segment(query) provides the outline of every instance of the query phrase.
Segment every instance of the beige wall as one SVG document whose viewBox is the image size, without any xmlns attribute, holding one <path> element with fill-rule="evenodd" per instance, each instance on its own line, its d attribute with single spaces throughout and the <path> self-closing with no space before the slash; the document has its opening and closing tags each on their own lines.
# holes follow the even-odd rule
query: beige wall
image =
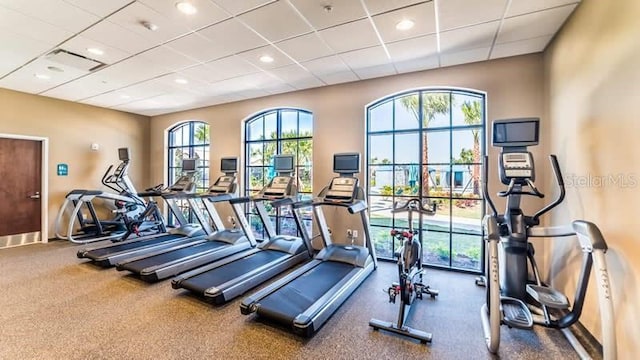
<svg viewBox="0 0 640 360">
<path fill-rule="evenodd" d="M 53 223 L 66 193 L 77 188 L 99 189 L 104 188 L 99 181 L 109 164 L 118 163 L 117 147 L 129 147 L 132 158 L 130 176 L 139 190 L 149 186 L 148 166 L 149 130 L 149 117 L 137 115 L 8 90 L 0 88 L 0 133 L 45 137 L 49 139 L 49 196 L 48 200 L 49 228 L 49 237 L 54 237 Z M 56 176 L 56 167 L 57 163 L 66 163 L 69 167 L 69 176 Z M 90 151 L 91 143 L 98 143 L 101 148 L 97 151 Z"/>
<path fill-rule="evenodd" d="M 638 106 L 640 102 L 640 23 L 638 19 L 640 4 L 637 0 L 620 0 L 614 6 L 608 1 L 584 0 L 545 54 L 545 80 L 548 97 L 549 130 L 548 137 L 550 150 L 558 154 L 567 179 L 578 176 L 584 179 L 568 187 L 567 199 L 554 217 L 554 222 L 559 223 L 574 219 L 585 219 L 595 222 L 601 228 L 610 248 L 607 256 L 612 283 L 620 359 L 634 359 L 640 352 L 640 283 L 640 251 L 638 247 L 638 205 L 640 201 L 640 175 L 638 165 L 640 157 Z M 572 293 L 579 260 L 572 248 L 575 242 L 555 245 L 550 255 L 552 264 L 551 278 L 556 285 Z M 588 300 L 581 321 L 593 333 L 600 337 L 596 292 L 593 286 L 588 293 Z M 609 177 L 618 178 L 626 182 L 599 181 Z M 568 266 L 571 276 L 559 275 Z M 590 177 L 591 184 L 586 183 Z"/>
<path fill-rule="evenodd" d="M 251 115 L 269 108 L 286 107 L 302 108 L 314 113 L 314 156 L 313 185 L 316 193 L 326 185 L 332 176 L 332 153 L 355 150 L 364 154 L 365 129 L 364 110 L 366 105 L 390 94 L 413 88 L 445 86 L 468 88 L 487 92 L 488 104 L 488 119 L 525 116 L 543 116 L 543 70 L 541 53 L 524 56 L 363 81 L 284 94 L 153 117 L 151 123 L 151 182 L 160 182 L 165 179 L 164 168 L 166 152 L 164 139 L 166 130 L 181 121 L 196 120 L 208 122 L 211 126 L 212 178 L 218 177 L 219 157 L 231 155 L 242 156 L 243 121 Z M 343 227 L 356 224 L 342 224 L 338 220 L 330 222 L 330 226 L 343 234 Z M 332 214 L 328 214 L 327 219 L 333 219 Z M 496 188 L 498 183 L 493 183 L 492 188 Z M 340 220 L 346 217 L 336 216 Z M 496 174 L 495 167 L 491 174 Z"/>
</svg>

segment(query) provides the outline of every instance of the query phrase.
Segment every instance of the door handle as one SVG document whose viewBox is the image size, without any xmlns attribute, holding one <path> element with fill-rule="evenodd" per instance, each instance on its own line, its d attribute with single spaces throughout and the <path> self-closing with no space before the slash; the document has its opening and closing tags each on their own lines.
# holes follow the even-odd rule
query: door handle
<svg viewBox="0 0 640 360">
<path fill-rule="evenodd" d="M 37 192 L 33 195 L 28 196 L 28 198 L 33 199 L 40 199 L 40 194 L 41 193 Z"/>
</svg>

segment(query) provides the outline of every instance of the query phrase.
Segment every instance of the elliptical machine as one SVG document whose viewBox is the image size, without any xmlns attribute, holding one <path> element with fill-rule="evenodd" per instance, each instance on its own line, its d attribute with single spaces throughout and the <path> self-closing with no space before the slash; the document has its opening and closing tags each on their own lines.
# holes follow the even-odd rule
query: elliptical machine
<svg viewBox="0 0 640 360">
<path fill-rule="evenodd" d="M 408 230 L 403 231 L 395 229 L 391 230 L 390 235 L 402 241 L 402 246 L 394 253 L 394 257 L 398 257 L 398 269 L 399 281 L 391 284 L 387 291 L 390 303 L 395 303 L 397 295 L 401 296 L 398 317 L 396 323 L 383 321 L 376 319 L 371 319 L 369 325 L 375 330 L 386 330 L 418 340 L 424 344 L 432 341 L 432 334 L 406 326 L 406 320 L 410 312 L 412 303 L 416 299 L 422 299 L 424 293 L 435 299 L 439 292 L 422 283 L 424 271 L 422 264 L 422 248 L 418 231 L 413 229 L 413 213 L 417 211 L 420 224 L 424 215 L 431 216 L 437 211 L 434 203 L 430 209 L 424 206 L 418 198 L 411 198 L 404 204 L 400 206 L 396 203 L 391 213 L 408 212 Z"/>
<path fill-rule="evenodd" d="M 496 194 L 507 199 L 504 215 L 498 213 L 488 191 L 488 157 L 485 157 L 483 192 L 493 214 L 486 215 L 483 221 L 487 251 L 486 280 L 477 281 L 477 285 L 486 285 L 486 303 L 480 311 L 487 347 L 491 353 L 497 353 L 500 342 L 500 326 L 504 324 L 511 328 L 531 329 L 534 324 L 561 330 L 579 355 L 584 359 L 590 356 L 568 328 L 579 320 L 585 298 L 591 268 L 595 263 L 602 328 L 604 359 L 614 359 L 616 355 L 613 310 L 607 267 L 604 255 L 607 250 L 606 242 L 595 224 L 584 221 L 574 221 L 570 227 L 540 227 L 540 217 L 560 204 L 564 200 L 565 190 L 562 175 L 555 155 L 549 156 L 559 190 L 558 197 L 531 216 L 525 215 L 520 206 L 522 196 L 545 197 L 535 186 L 535 170 L 533 157 L 526 147 L 538 145 L 539 119 L 535 118 L 497 120 L 493 122 L 493 146 L 502 147 L 499 165 L 500 180 L 508 188 Z M 564 237 L 577 235 L 584 257 L 572 307 L 565 295 L 542 282 L 534 256 L 534 247 L 529 241 L 530 237 Z M 529 276 L 529 267 L 534 275 L 532 280 Z"/>
</svg>

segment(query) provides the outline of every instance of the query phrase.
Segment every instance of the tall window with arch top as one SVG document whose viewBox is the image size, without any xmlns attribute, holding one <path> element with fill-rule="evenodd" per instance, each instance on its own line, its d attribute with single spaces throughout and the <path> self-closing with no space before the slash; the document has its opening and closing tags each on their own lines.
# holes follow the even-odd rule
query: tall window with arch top
<svg viewBox="0 0 640 360">
<path fill-rule="evenodd" d="M 415 197 L 436 206 L 436 215 L 424 217 L 421 222 L 414 216 L 413 228 L 417 230 L 423 245 L 423 264 L 476 272 L 481 272 L 483 261 L 482 230 L 481 223 L 485 208 L 481 190 L 481 169 L 485 151 L 484 132 L 486 101 L 484 93 L 464 90 L 442 89 L 421 89 L 398 94 L 379 100 L 366 108 L 367 168 L 367 191 L 373 239 L 378 257 L 391 259 L 400 245 L 388 234 L 391 229 L 407 229 L 407 213 L 391 213 L 394 204 Z"/>
<path fill-rule="evenodd" d="M 299 109 L 285 108 L 279 108 L 260 113 L 245 121 L 245 169 L 244 190 L 246 195 L 254 195 L 264 187 L 275 175 L 273 167 L 273 155 L 278 154 L 289 154 L 294 155 L 295 174 L 297 188 L 300 199 L 310 199 L 313 193 L 312 180 L 313 130 L 313 117 L 311 112 Z M 269 217 L 278 234 L 297 235 L 297 228 L 289 206 L 278 209 L 274 208 L 267 204 Z M 263 239 L 265 234 L 263 225 L 253 208 L 247 208 L 247 215 L 252 228 L 257 237 Z M 306 227 L 311 229 L 311 215 L 310 210 L 303 210 L 302 213 Z"/>
<path fill-rule="evenodd" d="M 182 160 L 188 158 L 197 158 L 197 192 L 204 191 L 209 187 L 210 143 L 210 128 L 208 123 L 197 121 L 188 121 L 176 125 L 168 130 L 168 144 L 167 185 L 173 184 L 182 174 Z M 181 201 L 179 204 L 182 211 L 190 222 L 197 221 L 190 212 L 186 202 Z M 168 223 L 173 224 L 173 218 L 171 215 Z"/>
</svg>

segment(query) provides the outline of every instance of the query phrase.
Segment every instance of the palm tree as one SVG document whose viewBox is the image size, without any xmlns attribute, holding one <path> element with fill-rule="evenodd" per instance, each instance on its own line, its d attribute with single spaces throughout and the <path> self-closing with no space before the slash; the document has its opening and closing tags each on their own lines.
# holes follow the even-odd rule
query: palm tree
<svg viewBox="0 0 640 360">
<path fill-rule="evenodd" d="M 425 130 L 431 121 L 439 114 L 448 114 L 450 107 L 450 98 L 449 94 L 443 93 L 425 93 L 422 98 L 422 126 Z M 428 144 L 427 131 L 422 131 L 422 141 L 423 145 L 422 152 L 422 193 L 424 197 L 429 197 L 429 178 L 428 165 Z M 420 119 L 420 100 L 418 94 L 406 95 L 400 99 L 401 104 L 409 111 L 410 111 L 418 122 Z"/>
<path fill-rule="evenodd" d="M 480 148 L 479 129 L 473 129 L 472 133 L 474 141 L 473 154 L 473 162 L 474 164 L 472 168 L 473 190 L 474 195 L 480 195 L 480 165 L 479 167 L 481 153 L 480 152 Z M 480 101 L 465 101 L 462 105 L 461 109 L 464 115 L 465 124 L 470 125 L 476 125 L 481 124 L 482 116 L 482 110 Z"/>
<path fill-rule="evenodd" d="M 209 139 L 210 127 L 208 124 L 204 124 L 200 123 L 202 124 L 198 124 L 195 130 L 194 137 L 198 142 L 204 144 L 209 142 Z"/>
</svg>

